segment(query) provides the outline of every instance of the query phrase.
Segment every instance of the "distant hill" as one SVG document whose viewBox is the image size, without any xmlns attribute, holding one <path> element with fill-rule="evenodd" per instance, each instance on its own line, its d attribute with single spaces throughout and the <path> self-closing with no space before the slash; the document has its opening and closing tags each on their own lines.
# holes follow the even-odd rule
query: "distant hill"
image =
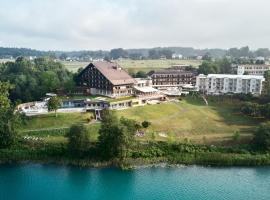
<svg viewBox="0 0 270 200">
<path fill-rule="evenodd" d="M 157 57 L 161 55 L 165 55 L 167 57 L 171 56 L 173 53 L 180 54 L 184 57 L 189 58 L 200 56 L 209 55 L 214 58 L 219 58 L 223 57 L 227 55 L 238 58 L 243 57 L 253 57 L 260 56 L 265 57 L 270 57 L 270 53 L 269 49 L 265 48 L 261 48 L 255 51 L 251 51 L 248 46 L 247 47 L 237 48 L 232 48 L 228 50 L 216 48 L 214 49 L 197 49 L 190 47 L 161 47 L 149 48 L 127 49 L 122 49 L 120 48 L 109 51 L 100 50 L 94 51 L 87 50 L 75 51 L 42 51 L 33 49 L 25 48 L 12 48 L 0 47 L 0 58 L 8 58 L 12 57 L 15 58 L 19 56 L 31 56 L 36 57 L 45 56 L 49 56 L 62 59 L 70 59 L 83 60 L 87 61 L 93 59 L 98 59 L 107 57 L 110 58 L 116 58 L 120 57 L 137 59 L 140 58 L 146 58 Z"/>
</svg>

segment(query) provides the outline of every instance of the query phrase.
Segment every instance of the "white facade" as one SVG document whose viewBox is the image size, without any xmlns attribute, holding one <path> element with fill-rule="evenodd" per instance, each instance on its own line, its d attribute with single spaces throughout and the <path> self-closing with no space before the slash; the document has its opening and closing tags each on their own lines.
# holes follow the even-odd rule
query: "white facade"
<svg viewBox="0 0 270 200">
<path fill-rule="evenodd" d="M 266 71 L 270 70 L 270 65 L 239 65 L 237 68 L 237 74 L 239 75 L 243 75 L 245 72 L 250 75 L 258 75 L 263 76 Z"/>
<path fill-rule="evenodd" d="M 135 84 L 134 85 L 138 87 L 152 87 L 152 79 L 150 78 L 135 78 Z"/>
<path fill-rule="evenodd" d="M 173 55 L 172 53 L 172 59 L 182 59 L 184 57 L 180 54 L 178 54 L 174 53 Z"/>
<path fill-rule="evenodd" d="M 209 95 L 216 95 L 230 93 L 242 93 L 246 94 L 250 93 L 254 95 L 260 95 L 262 91 L 263 83 L 265 80 L 263 76 L 249 75 L 244 75 L 222 74 L 212 74 L 206 75 L 200 74 L 200 75 L 196 77 L 196 85 L 199 90 L 200 91 Z"/>
</svg>

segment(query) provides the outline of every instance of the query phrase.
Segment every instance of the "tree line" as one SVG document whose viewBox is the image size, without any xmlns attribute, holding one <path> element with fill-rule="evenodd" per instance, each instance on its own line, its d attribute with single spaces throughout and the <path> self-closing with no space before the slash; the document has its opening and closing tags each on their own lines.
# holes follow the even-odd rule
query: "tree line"
<svg viewBox="0 0 270 200">
<path fill-rule="evenodd" d="M 206 74 L 204 75 L 211 74 L 231 74 L 233 72 L 232 68 L 232 64 L 230 60 L 226 58 L 222 58 L 224 59 L 219 59 L 215 61 L 208 60 L 203 62 L 200 66 L 199 64 L 198 73 L 201 74 Z"/>
<path fill-rule="evenodd" d="M 25 102 L 37 100 L 44 96 L 48 92 L 56 92 L 57 89 L 65 88 L 67 90 L 72 90 L 75 85 L 73 74 L 66 69 L 60 62 L 56 62 L 50 58 L 46 57 L 36 58 L 35 60 L 31 61 L 22 57 L 18 57 L 15 62 L 7 62 L 0 65 L 0 81 L 4 82 L 8 82 L 14 86 L 10 93 L 10 99 L 14 102 L 18 100 Z"/>
<path fill-rule="evenodd" d="M 76 58 L 81 60 L 100 59 L 105 58 L 116 59 L 120 58 L 141 59 L 158 59 L 162 57 L 171 58 L 173 53 L 180 54 L 185 58 L 194 59 L 198 56 L 202 56 L 209 55 L 213 58 L 221 58 L 226 56 L 230 56 L 233 60 L 235 62 L 244 64 L 245 62 L 246 64 L 254 60 L 251 58 L 262 57 L 270 57 L 270 52 L 268 48 L 260 48 L 253 51 L 247 46 L 239 48 L 231 48 L 227 50 L 223 49 L 195 49 L 191 47 L 161 47 L 151 48 L 131 49 L 115 48 L 108 51 L 103 50 L 91 51 L 81 50 L 83 51 L 41 51 L 32 49 L 24 48 L 8 48 L 0 47 L 0 58 L 9 58 L 11 55 L 14 59 L 20 56 L 28 56 L 39 57 L 46 56 L 59 59 L 64 60 L 69 57 L 72 58 Z"/>
</svg>

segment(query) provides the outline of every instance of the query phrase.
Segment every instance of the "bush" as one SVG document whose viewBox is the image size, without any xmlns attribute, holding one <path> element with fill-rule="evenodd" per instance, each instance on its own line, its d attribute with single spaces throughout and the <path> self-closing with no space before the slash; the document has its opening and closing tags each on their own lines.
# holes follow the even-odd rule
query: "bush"
<svg viewBox="0 0 270 200">
<path fill-rule="evenodd" d="M 254 135 L 253 143 L 257 149 L 266 150 L 270 150 L 270 125 L 268 124 L 264 124 L 260 126 L 259 126 Z"/>
<path fill-rule="evenodd" d="M 241 112 L 244 114 L 249 115 L 254 117 L 258 117 L 261 116 L 261 112 L 263 109 L 262 110 L 262 105 L 260 105 L 256 103 L 247 102 L 245 103 L 241 106 Z"/>
<path fill-rule="evenodd" d="M 143 121 L 142 124 L 143 129 L 144 128 L 148 128 L 151 124 L 151 122 L 147 121 Z"/>
</svg>

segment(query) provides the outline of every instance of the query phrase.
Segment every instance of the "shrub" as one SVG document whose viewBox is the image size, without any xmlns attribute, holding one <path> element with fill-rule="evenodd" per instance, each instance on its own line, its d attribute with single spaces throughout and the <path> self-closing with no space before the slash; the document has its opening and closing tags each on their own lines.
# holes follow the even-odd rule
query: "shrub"
<svg viewBox="0 0 270 200">
<path fill-rule="evenodd" d="M 68 140 L 68 146 L 69 150 L 73 153 L 81 153 L 86 151 L 87 150 L 88 150 L 89 143 L 88 132 L 86 128 L 83 124 L 76 124 L 71 126 L 70 130 L 67 134 Z"/>
<path fill-rule="evenodd" d="M 151 122 L 147 121 L 143 121 L 142 124 L 143 129 L 144 128 L 148 128 L 151 124 Z"/>
<path fill-rule="evenodd" d="M 266 150 L 270 150 L 270 125 L 268 124 L 264 124 L 260 126 L 259 126 L 254 135 L 253 143 L 257 149 Z"/>
</svg>

